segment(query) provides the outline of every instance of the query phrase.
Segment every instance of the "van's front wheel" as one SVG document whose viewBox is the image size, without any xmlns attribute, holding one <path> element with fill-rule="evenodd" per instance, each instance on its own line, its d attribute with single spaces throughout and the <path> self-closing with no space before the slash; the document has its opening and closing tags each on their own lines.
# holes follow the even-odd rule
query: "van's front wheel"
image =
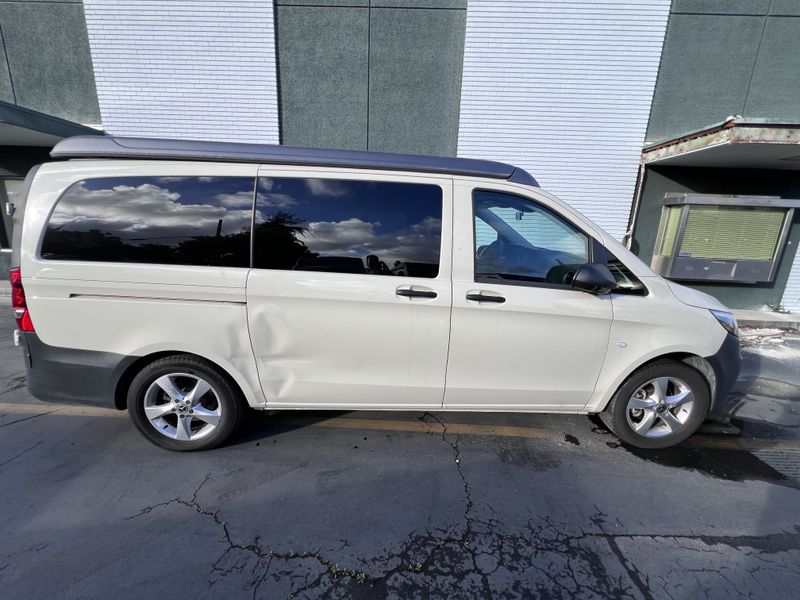
<svg viewBox="0 0 800 600">
<path fill-rule="evenodd" d="M 696 370 L 680 362 L 669 360 L 663 360 L 649 364 L 635 372 L 619 389 L 601 416 L 605 424 L 624 442 L 637 447 L 651 449 L 665 448 L 682 442 L 694 433 L 706 417 L 710 403 L 709 387 L 704 377 Z"/>
<path fill-rule="evenodd" d="M 132 381 L 128 393 L 128 409 L 132 420 L 141 433 L 150 441 L 163 448 L 176 451 L 203 450 L 213 448 L 224 442 L 238 426 L 244 410 L 236 392 L 223 374 L 214 365 L 190 355 L 175 355 L 159 359 L 145 366 Z"/>
</svg>

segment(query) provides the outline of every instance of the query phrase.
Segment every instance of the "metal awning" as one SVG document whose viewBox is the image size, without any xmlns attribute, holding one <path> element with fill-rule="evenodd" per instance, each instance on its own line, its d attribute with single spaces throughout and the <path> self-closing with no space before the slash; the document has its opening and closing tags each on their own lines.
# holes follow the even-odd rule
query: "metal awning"
<svg viewBox="0 0 800 600">
<path fill-rule="evenodd" d="M 86 126 L 12 104 L 0 101 L 0 146 L 52 147 L 62 139 L 73 136 L 82 135 L 102 135 L 102 132 Z"/>
<path fill-rule="evenodd" d="M 800 170 L 800 124 L 784 122 L 773 119 L 755 119 L 737 116 L 729 118 L 722 123 L 667 141 L 644 147 L 641 160 L 644 165 L 701 167 Z"/>
</svg>

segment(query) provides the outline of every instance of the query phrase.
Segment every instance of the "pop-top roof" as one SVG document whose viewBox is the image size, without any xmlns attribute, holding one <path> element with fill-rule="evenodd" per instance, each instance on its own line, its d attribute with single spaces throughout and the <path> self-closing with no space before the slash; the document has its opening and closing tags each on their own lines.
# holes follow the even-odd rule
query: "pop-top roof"
<svg viewBox="0 0 800 600">
<path fill-rule="evenodd" d="M 50 153 L 53 158 L 116 158 L 184 160 L 207 160 L 229 162 L 256 162 L 287 165 L 305 165 L 410 171 L 496 178 L 538 187 L 536 180 L 524 170 L 504 163 L 471 159 L 345 150 L 291 147 L 287 146 L 236 143 L 102 136 L 77 136 L 60 141 Z"/>
</svg>

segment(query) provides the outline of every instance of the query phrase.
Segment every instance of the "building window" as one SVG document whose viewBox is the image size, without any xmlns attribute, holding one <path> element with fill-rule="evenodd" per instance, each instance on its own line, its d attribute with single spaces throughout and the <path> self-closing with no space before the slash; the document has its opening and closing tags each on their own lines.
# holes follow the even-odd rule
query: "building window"
<svg viewBox="0 0 800 600">
<path fill-rule="evenodd" d="M 254 179 L 246 177 L 124 177 L 89 179 L 74 183 L 60 198 L 50 219 L 41 250 L 43 259 L 209 266 L 248 267 L 249 261 Z"/>
<path fill-rule="evenodd" d="M 258 182 L 254 237 L 254 267 L 263 269 L 294 270 L 434 278 L 438 275 L 441 243 L 442 191 L 439 186 L 425 184 L 332 179 L 274 178 L 261 177 Z"/>
</svg>

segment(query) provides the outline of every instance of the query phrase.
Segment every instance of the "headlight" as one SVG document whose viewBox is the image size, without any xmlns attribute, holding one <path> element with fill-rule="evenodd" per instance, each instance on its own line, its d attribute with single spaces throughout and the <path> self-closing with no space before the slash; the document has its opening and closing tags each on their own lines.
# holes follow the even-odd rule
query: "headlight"
<svg viewBox="0 0 800 600">
<path fill-rule="evenodd" d="M 726 330 L 733 335 L 738 337 L 739 333 L 737 321 L 732 313 L 716 310 L 709 310 L 722 326 Z"/>
</svg>

